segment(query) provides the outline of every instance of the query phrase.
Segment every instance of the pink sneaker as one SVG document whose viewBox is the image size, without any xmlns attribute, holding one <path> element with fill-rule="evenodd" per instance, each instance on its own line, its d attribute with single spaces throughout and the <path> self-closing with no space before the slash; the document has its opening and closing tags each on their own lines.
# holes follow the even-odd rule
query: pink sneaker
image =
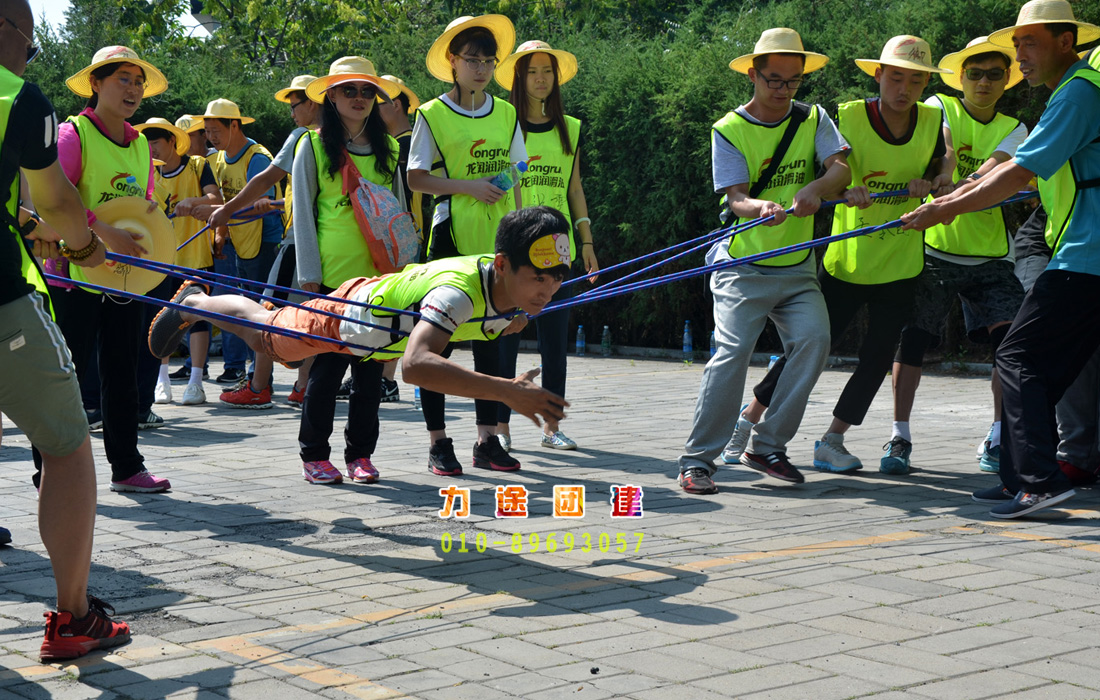
<svg viewBox="0 0 1100 700">
<path fill-rule="evenodd" d="M 313 484 L 336 484 L 341 483 L 343 478 L 341 474 L 329 460 L 320 460 L 322 461 L 306 462 L 303 465 L 303 476 L 306 481 Z"/>
<path fill-rule="evenodd" d="M 169 480 L 151 474 L 150 472 L 144 470 L 127 479 L 122 481 L 112 481 L 110 485 L 110 491 L 121 492 L 154 493 L 168 491 L 171 487 Z"/>
<path fill-rule="evenodd" d="M 347 468 L 348 478 L 355 483 L 373 483 L 379 480 L 379 473 L 368 458 L 359 458 L 347 464 Z"/>
</svg>

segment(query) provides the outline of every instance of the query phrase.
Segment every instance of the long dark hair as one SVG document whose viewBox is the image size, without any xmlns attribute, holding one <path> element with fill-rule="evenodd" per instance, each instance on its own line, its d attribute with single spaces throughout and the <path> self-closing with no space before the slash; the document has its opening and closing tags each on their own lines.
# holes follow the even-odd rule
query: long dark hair
<svg viewBox="0 0 1100 700">
<path fill-rule="evenodd" d="M 321 124 L 320 133 L 323 147 L 329 162 L 328 175 L 334 179 L 345 164 L 347 136 L 343 122 L 334 104 L 326 95 L 322 104 Z M 396 155 L 392 152 L 388 138 L 388 132 L 376 104 L 372 109 L 366 124 L 366 134 L 375 158 L 375 171 L 391 180 L 395 173 Z"/>
<path fill-rule="evenodd" d="M 545 101 L 546 112 L 558 133 L 564 153 L 568 155 L 573 155 L 573 149 L 568 132 L 561 98 L 559 78 L 560 76 L 557 58 L 551 54 L 546 54 L 550 59 L 554 77 L 554 83 L 550 93 Z M 536 52 L 531 52 L 521 57 L 515 64 L 512 87 L 510 94 L 511 101 L 516 110 L 518 120 L 526 138 L 527 132 L 528 101 L 527 97 L 526 78 L 530 63 Z"/>
<path fill-rule="evenodd" d="M 92 71 L 90 75 L 95 77 L 99 81 L 103 80 L 116 72 L 126 62 L 113 62 L 102 66 Z M 94 110 L 98 104 L 98 92 L 93 91 L 91 96 L 88 100 L 86 107 Z M 140 69 L 144 80 L 145 74 L 144 69 Z"/>
</svg>

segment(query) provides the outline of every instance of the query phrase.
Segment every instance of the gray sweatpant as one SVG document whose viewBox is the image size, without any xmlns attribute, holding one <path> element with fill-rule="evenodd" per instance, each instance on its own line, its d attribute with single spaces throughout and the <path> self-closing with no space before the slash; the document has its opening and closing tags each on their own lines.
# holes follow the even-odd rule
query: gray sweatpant
<svg viewBox="0 0 1100 700">
<path fill-rule="evenodd" d="M 749 362 L 767 319 L 771 318 L 779 333 L 787 363 L 776 388 L 775 397 L 764 417 L 757 425 L 748 451 L 754 454 L 782 453 L 799 428 L 809 396 L 824 366 L 830 346 L 828 313 L 815 272 L 815 259 L 812 255 L 801 265 L 785 268 L 746 265 L 713 273 L 710 286 L 714 297 L 716 353 L 705 367 L 695 410 L 693 427 L 679 461 L 680 471 L 701 466 L 713 474 L 717 469 L 714 462 L 730 438 L 741 408 Z"/>
</svg>

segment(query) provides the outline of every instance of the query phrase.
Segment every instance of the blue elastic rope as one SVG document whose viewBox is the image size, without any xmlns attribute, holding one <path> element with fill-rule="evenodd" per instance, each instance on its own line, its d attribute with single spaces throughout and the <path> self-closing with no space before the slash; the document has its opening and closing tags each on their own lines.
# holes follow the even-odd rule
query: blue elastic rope
<svg viewBox="0 0 1100 700">
<path fill-rule="evenodd" d="M 195 315 L 217 320 L 223 320 L 229 323 L 292 338 L 316 340 L 335 345 L 363 350 L 368 353 L 383 352 L 397 355 L 399 351 L 382 348 L 374 348 L 360 345 L 341 340 L 315 335 L 228 316 L 219 313 L 185 306 L 174 302 L 157 299 L 86 282 L 62 277 L 47 273 L 42 274 L 47 279 L 73 284 L 87 289 L 179 310 Z"/>
</svg>

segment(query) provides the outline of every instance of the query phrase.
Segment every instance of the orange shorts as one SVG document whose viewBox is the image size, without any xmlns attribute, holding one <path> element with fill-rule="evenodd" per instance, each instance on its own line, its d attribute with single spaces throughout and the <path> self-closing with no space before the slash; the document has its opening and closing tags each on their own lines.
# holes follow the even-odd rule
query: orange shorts
<svg viewBox="0 0 1100 700">
<path fill-rule="evenodd" d="M 334 352 L 352 354 L 349 348 L 335 342 L 327 342 L 313 338 L 297 338 L 265 331 L 261 331 L 261 341 L 264 351 L 276 361 L 284 363 L 299 361 L 318 354 Z M 341 342 L 339 328 L 341 319 L 326 315 L 314 313 L 306 309 L 287 306 L 276 310 L 269 319 L 269 325 Z M 343 300 L 350 298 L 362 287 L 376 283 L 380 278 L 352 278 L 324 298 L 311 299 L 303 305 L 311 309 L 318 309 L 336 314 L 343 314 L 347 306 Z"/>
</svg>

